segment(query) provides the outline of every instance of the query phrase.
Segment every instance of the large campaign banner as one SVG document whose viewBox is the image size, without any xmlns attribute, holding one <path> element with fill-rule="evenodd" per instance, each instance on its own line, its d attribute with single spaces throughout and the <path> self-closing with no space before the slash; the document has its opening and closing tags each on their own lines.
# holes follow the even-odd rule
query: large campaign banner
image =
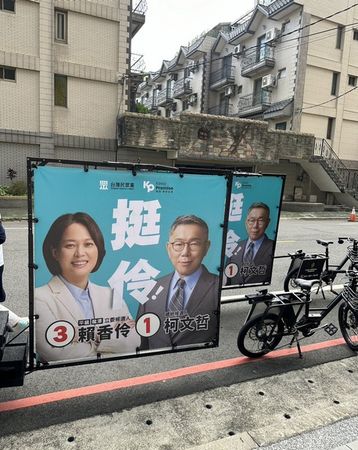
<svg viewBox="0 0 358 450">
<path fill-rule="evenodd" d="M 274 256 L 283 189 L 285 179 L 284 175 L 235 175 L 233 179 L 228 224 L 223 283 L 224 288 L 255 286 L 270 284 L 271 280 Z"/>
<path fill-rule="evenodd" d="M 157 171 L 132 171 L 122 167 L 102 168 L 37 165 L 33 172 L 34 194 L 34 263 L 36 268 L 34 275 L 35 350 L 38 360 L 45 363 L 70 362 L 127 356 L 145 352 L 168 351 L 205 346 L 216 346 L 218 342 L 220 297 L 225 217 L 225 207 L 227 195 L 227 179 L 222 174 Z"/>
</svg>

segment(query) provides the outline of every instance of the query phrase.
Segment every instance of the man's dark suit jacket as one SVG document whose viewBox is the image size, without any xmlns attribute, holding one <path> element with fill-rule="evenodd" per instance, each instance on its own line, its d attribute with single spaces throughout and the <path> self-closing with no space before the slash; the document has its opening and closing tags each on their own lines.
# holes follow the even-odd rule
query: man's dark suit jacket
<svg viewBox="0 0 358 450">
<path fill-rule="evenodd" d="M 269 239 L 265 234 L 261 245 L 254 258 L 251 269 L 243 263 L 243 258 L 248 240 L 239 241 L 237 246 L 238 250 L 232 257 L 227 260 L 226 265 L 230 263 L 235 263 L 238 267 L 238 273 L 227 281 L 227 285 L 237 285 L 269 282 L 270 280 L 272 270 L 274 241 Z"/>
<path fill-rule="evenodd" d="M 190 318 L 209 314 L 210 318 L 207 330 L 186 330 L 173 334 L 165 333 L 166 308 L 171 280 L 174 274 L 172 273 L 159 279 L 149 296 L 149 300 L 139 308 L 137 318 L 146 313 L 154 313 L 160 318 L 161 322 L 158 332 L 154 335 L 148 338 L 142 338 L 141 349 L 146 350 L 163 348 L 182 345 L 211 342 L 217 338 L 218 328 L 218 313 L 219 291 L 219 277 L 209 272 L 204 265 L 202 272 L 198 280 L 186 305 L 185 310 Z M 164 288 L 156 298 L 152 300 L 151 296 L 157 291 L 160 286 Z"/>
</svg>

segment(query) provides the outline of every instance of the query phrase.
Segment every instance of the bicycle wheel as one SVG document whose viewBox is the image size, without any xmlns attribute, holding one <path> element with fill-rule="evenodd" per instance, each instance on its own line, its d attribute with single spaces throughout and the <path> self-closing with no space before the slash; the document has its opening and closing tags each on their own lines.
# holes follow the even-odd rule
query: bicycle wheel
<svg viewBox="0 0 358 450">
<path fill-rule="evenodd" d="M 299 270 L 300 269 L 296 268 L 288 272 L 284 281 L 284 291 L 289 292 L 290 290 L 290 288 L 296 289 L 297 287 L 295 280 L 297 277 L 297 275 Z"/>
<path fill-rule="evenodd" d="M 338 317 L 341 332 L 349 348 L 353 350 L 358 351 L 358 311 L 353 310 L 349 304 L 344 303 L 340 305 Z"/>
<path fill-rule="evenodd" d="M 257 358 L 266 354 L 274 349 L 279 343 L 283 337 L 284 325 L 278 315 L 270 313 L 271 314 L 261 314 L 248 321 L 241 329 L 238 335 L 237 342 L 238 348 L 243 355 L 253 358 Z"/>
</svg>

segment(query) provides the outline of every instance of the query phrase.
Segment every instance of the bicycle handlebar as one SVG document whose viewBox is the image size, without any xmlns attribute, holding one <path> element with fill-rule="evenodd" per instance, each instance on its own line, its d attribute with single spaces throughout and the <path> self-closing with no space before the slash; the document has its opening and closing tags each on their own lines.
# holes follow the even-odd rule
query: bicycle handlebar
<svg viewBox="0 0 358 450">
<path fill-rule="evenodd" d="M 353 242 L 358 243 L 358 239 L 356 239 L 352 237 L 338 237 L 338 243 L 341 244 L 345 241 L 349 241 Z"/>
</svg>

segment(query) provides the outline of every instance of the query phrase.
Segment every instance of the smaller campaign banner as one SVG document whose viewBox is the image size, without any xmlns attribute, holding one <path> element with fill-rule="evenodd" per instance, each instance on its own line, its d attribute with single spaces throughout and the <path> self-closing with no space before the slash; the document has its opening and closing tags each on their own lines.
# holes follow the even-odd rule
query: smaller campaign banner
<svg viewBox="0 0 358 450">
<path fill-rule="evenodd" d="M 194 347 L 218 345 L 222 259 L 226 225 L 225 206 L 228 202 L 227 179 L 224 175 L 214 173 L 194 173 L 139 170 L 135 172 L 122 167 L 102 169 L 98 163 L 96 168 L 40 165 L 33 169 L 35 226 L 33 304 L 35 315 L 35 349 L 38 361 L 45 363 L 67 362 L 74 363 L 81 359 L 96 360 L 100 358 L 134 356 L 141 352 L 172 351 L 177 348 L 189 349 Z"/>
<path fill-rule="evenodd" d="M 270 284 L 271 280 L 273 263 L 277 234 L 283 188 L 285 177 L 280 175 L 250 175 L 237 175 L 233 177 L 225 255 L 223 283 L 223 288 L 243 287 Z"/>
</svg>

